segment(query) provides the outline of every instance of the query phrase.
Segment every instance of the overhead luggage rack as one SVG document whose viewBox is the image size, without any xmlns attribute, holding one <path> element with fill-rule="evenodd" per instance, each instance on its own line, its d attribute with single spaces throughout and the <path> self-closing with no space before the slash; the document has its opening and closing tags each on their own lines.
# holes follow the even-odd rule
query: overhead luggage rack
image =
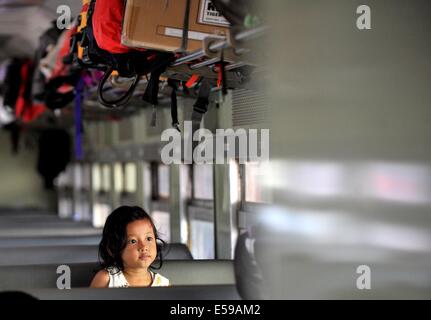
<svg viewBox="0 0 431 320">
<path fill-rule="evenodd" d="M 268 28 L 267 26 L 261 26 L 255 28 L 242 31 L 238 33 L 234 36 L 227 39 L 221 40 L 209 37 L 208 41 L 203 41 L 203 48 L 185 55 L 185 56 L 179 58 L 172 63 L 171 68 L 174 68 L 194 61 L 221 53 L 222 50 L 229 49 L 233 49 L 239 60 L 242 56 L 240 55 L 250 50 L 239 47 L 238 46 L 246 42 L 253 40 L 262 36 L 265 34 Z M 192 69 L 196 69 L 217 63 L 221 60 L 221 54 L 220 57 L 213 57 L 209 60 L 195 64 L 190 67 Z M 236 60 L 235 63 L 240 63 L 234 66 L 236 67 L 232 67 L 228 70 L 232 70 L 246 64 Z"/>
<path fill-rule="evenodd" d="M 238 44 L 255 39 L 264 35 L 268 28 L 269 27 L 263 26 L 255 28 L 246 30 L 238 33 L 233 37 L 234 41 L 231 39 L 220 40 L 212 42 L 207 43 L 208 47 L 206 51 L 206 48 L 195 51 L 177 59 L 171 66 L 174 67 L 205 57 L 208 51 L 215 53 L 219 52 L 224 49 L 232 48 L 234 44 Z"/>
<path fill-rule="evenodd" d="M 268 29 L 265 25 L 259 27 L 238 32 L 234 37 L 227 38 L 223 40 L 211 38 L 203 43 L 203 49 L 188 53 L 177 59 L 167 69 L 163 74 L 166 78 L 187 81 L 194 74 L 217 81 L 219 75 L 215 69 L 221 60 L 221 54 L 222 50 L 236 53 L 235 60 L 233 59 L 226 61 L 225 72 L 226 70 L 226 79 L 231 89 L 247 89 L 250 85 L 249 78 L 254 74 L 259 73 L 262 69 L 259 61 L 251 59 L 242 59 L 249 57 L 249 53 L 254 54 L 256 50 L 251 49 L 252 44 L 251 42 L 264 36 Z M 99 120 L 108 117 L 121 117 L 130 116 L 136 113 L 141 107 L 137 108 L 136 105 L 142 104 L 142 100 L 139 96 L 144 92 L 147 85 L 145 78 L 142 78 L 136 90 L 136 93 L 132 99 L 133 103 L 125 108 L 108 110 L 104 108 L 98 108 L 99 104 L 96 97 L 94 90 L 90 90 L 87 94 L 86 100 L 84 104 L 85 116 L 86 120 Z M 114 92 L 126 88 L 130 81 L 122 78 L 112 77 L 112 88 L 108 90 Z M 62 118 L 68 123 L 72 123 L 74 117 L 68 108 L 62 111 Z M 160 94 L 168 98 L 169 90 L 161 89 Z M 222 89 L 220 87 L 214 86 L 211 91 L 214 93 Z M 244 74 L 244 68 L 248 68 L 251 74 Z M 196 93 L 193 91 L 187 95 L 193 98 Z M 45 123 L 42 118 L 42 120 L 33 124 L 36 128 L 40 122 Z M 184 94 L 180 91 L 178 91 L 179 96 Z M 207 55 L 211 53 L 211 58 Z"/>
</svg>

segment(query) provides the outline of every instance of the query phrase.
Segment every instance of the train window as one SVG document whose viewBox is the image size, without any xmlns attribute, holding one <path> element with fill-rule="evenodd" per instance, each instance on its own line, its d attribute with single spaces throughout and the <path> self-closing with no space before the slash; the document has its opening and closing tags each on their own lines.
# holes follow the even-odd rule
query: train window
<svg viewBox="0 0 431 320">
<path fill-rule="evenodd" d="M 265 173 L 265 168 L 263 163 L 251 162 L 247 162 L 245 165 L 245 177 L 244 194 L 246 202 L 259 203 L 271 203 L 271 197 L 269 193 L 265 189 L 262 184 L 262 181 L 264 181 Z"/>
<path fill-rule="evenodd" d="M 111 188 L 111 169 L 109 164 L 104 164 L 102 167 L 101 187 L 101 190 L 105 192 L 109 192 Z"/>
<path fill-rule="evenodd" d="M 152 217 L 157 230 L 158 230 L 159 236 L 162 240 L 169 242 L 170 240 L 170 216 L 169 212 L 157 211 L 157 210 L 152 212 Z"/>
<path fill-rule="evenodd" d="M 169 166 L 165 165 L 159 164 L 157 168 L 157 179 L 158 197 L 161 198 L 169 198 L 170 194 L 170 189 L 169 191 L 170 185 L 170 181 Z"/>
<path fill-rule="evenodd" d="M 214 230 L 214 223 L 209 221 L 205 221 L 196 219 L 191 219 L 190 224 L 190 246 L 192 254 L 195 259 L 215 259 Z"/>
<path fill-rule="evenodd" d="M 92 167 L 92 190 L 95 192 L 100 192 L 102 188 L 102 177 L 101 166 L 98 164 L 93 164 Z"/>
<path fill-rule="evenodd" d="M 58 204 L 59 216 L 62 218 L 69 218 L 72 216 L 73 212 L 73 201 L 71 197 L 60 197 L 59 200 Z"/>
<path fill-rule="evenodd" d="M 82 168 L 81 164 L 75 164 L 74 166 L 73 175 L 74 183 L 74 187 L 77 189 L 81 189 L 83 185 Z"/>
<path fill-rule="evenodd" d="M 243 165 L 240 165 L 240 180 L 241 204 L 238 211 L 238 230 L 246 229 L 252 226 L 259 224 L 260 222 L 262 212 L 264 212 L 268 205 L 272 203 L 272 196 L 266 188 L 264 184 L 267 175 L 268 163 L 266 162 L 259 163 L 255 162 L 248 162 Z"/>
<path fill-rule="evenodd" d="M 110 213 L 111 209 L 110 205 L 109 205 L 105 203 L 98 202 L 93 205 L 93 219 L 92 223 L 95 228 L 101 228 L 104 226 L 106 219 Z"/>
<path fill-rule="evenodd" d="M 192 168 L 192 198 L 188 207 L 189 229 L 189 246 L 195 259 L 214 259 L 215 255 L 214 218 L 213 201 L 214 197 L 213 192 L 213 168 L 211 164 L 200 165 L 194 164 Z"/>
<path fill-rule="evenodd" d="M 213 191 L 213 168 L 211 164 L 198 165 L 194 164 L 193 167 L 193 199 L 209 200 L 213 200 L 214 196 Z"/>
<path fill-rule="evenodd" d="M 124 178 L 123 173 L 123 164 L 121 163 L 115 163 L 114 166 L 114 188 L 115 192 L 120 193 L 123 191 L 124 184 L 123 179 Z"/>
<path fill-rule="evenodd" d="M 189 247 L 195 259 L 215 259 L 214 211 L 214 207 L 212 189 L 213 177 L 211 165 L 204 165 L 204 168 L 200 165 L 193 165 L 193 199 L 189 202 L 188 209 L 189 236 Z"/>
<path fill-rule="evenodd" d="M 95 228 L 102 228 L 104 224 L 107 217 L 112 210 L 110 203 L 109 205 L 110 173 L 110 165 L 106 164 L 101 165 L 99 164 L 93 164 L 93 196 L 94 196 L 92 212 L 92 223 Z"/>
<path fill-rule="evenodd" d="M 137 167 L 136 163 L 130 162 L 122 165 L 123 179 L 123 185 L 122 190 L 120 196 L 120 201 L 121 205 L 127 205 L 131 206 L 136 205 L 138 200 L 137 193 Z"/>
<path fill-rule="evenodd" d="M 142 162 L 139 164 L 141 167 L 141 173 L 139 178 L 141 182 L 140 189 L 141 196 L 142 202 L 142 206 L 147 212 L 151 213 L 152 191 L 152 183 L 151 164 L 146 162 Z"/>
<path fill-rule="evenodd" d="M 91 165 L 88 163 L 86 163 L 82 165 L 82 173 L 81 171 L 82 177 L 82 184 L 81 189 L 87 191 L 89 191 L 91 188 Z"/>
<path fill-rule="evenodd" d="M 170 192 L 170 168 L 169 166 L 157 163 L 151 163 L 151 188 L 152 192 L 151 211 L 151 215 L 154 221 L 157 230 L 158 230 L 160 238 L 166 241 L 170 242 L 170 206 L 169 202 Z"/>
<path fill-rule="evenodd" d="M 76 163 L 74 169 L 74 182 L 75 180 L 74 189 L 74 211 L 73 216 L 75 220 L 82 221 L 90 221 L 91 219 L 90 197 L 90 193 L 91 175 L 90 177 L 91 168 L 89 164 L 85 163 Z"/>
<path fill-rule="evenodd" d="M 73 216 L 73 165 L 69 165 L 64 172 L 61 173 L 56 182 L 58 190 L 58 210 L 60 218 L 69 218 Z"/>
<path fill-rule="evenodd" d="M 123 191 L 130 193 L 135 193 L 137 190 L 137 168 L 135 163 L 127 163 L 124 168 L 124 177 L 125 187 L 124 185 L 125 190 Z"/>
</svg>

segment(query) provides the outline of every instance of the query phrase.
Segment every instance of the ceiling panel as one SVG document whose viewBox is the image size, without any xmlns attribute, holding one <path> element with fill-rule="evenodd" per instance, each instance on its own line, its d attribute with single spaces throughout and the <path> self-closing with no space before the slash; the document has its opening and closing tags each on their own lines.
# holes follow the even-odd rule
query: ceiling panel
<svg viewBox="0 0 431 320">
<path fill-rule="evenodd" d="M 50 27 L 52 21 L 58 16 L 57 11 L 58 6 L 63 5 L 70 5 L 72 16 L 76 17 L 80 10 L 82 1 L 75 0 L 0 0 L 0 59 L 16 55 L 25 55 L 32 56 L 37 45 L 39 36 Z"/>
</svg>

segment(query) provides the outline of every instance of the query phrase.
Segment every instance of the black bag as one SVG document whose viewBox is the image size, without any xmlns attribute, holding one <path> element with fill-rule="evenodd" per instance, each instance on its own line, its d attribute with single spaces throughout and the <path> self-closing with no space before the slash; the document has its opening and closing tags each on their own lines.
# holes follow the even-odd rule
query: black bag
<svg viewBox="0 0 431 320">
<path fill-rule="evenodd" d="M 252 24 L 256 23 L 257 15 L 258 10 L 257 9 L 256 1 L 252 0 L 211 0 L 211 1 L 217 9 L 231 24 L 233 26 L 249 27 L 251 23 Z"/>
<path fill-rule="evenodd" d="M 61 172 L 65 170 L 71 158 L 71 147 L 72 145 L 71 138 L 68 132 L 62 129 L 46 129 L 41 134 L 38 145 L 39 149 L 37 165 L 37 170 L 44 180 L 45 189 L 52 189 L 54 186 L 53 181 Z"/>
<path fill-rule="evenodd" d="M 18 98 L 21 82 L 21 69 L 23 64 L 23 60 L 18 58 L 13 58 L 11 62 L 7 68 L 6 75 L 3 86 L 3 97 L 4 95 L 3 105 L 8 107 L 15 110 L 15 105 Z"/>
<path fill-rule="evenodd" d="M 44 75 L 38 68 L 40 60 L 46 56 L 49 46 L 56 44 L 62 32 L 56 26 L 56 21 L 54 21 L 53 26 L 43 33 L 39 39 L 39 43 L 38 48 L 36 51 L 34 63 L 35 63 L 35 70 L 33 78 L 32 94 L 33 98 L 40 101 L 44 100 L 46 80 Z"/>
</svg>

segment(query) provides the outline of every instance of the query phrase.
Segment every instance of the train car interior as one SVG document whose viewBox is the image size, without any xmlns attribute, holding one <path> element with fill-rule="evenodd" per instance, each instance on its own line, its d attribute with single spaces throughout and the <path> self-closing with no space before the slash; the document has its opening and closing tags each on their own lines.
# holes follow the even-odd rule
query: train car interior
<svg viewBox="0 0 431 320">
<path fill-rule="evenodd" d="M 277 0 L 1 0 L 0 13 L 0 297 L 16 291 L 41 300 L 207 300 L 354 299 L 431 299 L 431 36 L 431 1 Z"/>
</svg>

